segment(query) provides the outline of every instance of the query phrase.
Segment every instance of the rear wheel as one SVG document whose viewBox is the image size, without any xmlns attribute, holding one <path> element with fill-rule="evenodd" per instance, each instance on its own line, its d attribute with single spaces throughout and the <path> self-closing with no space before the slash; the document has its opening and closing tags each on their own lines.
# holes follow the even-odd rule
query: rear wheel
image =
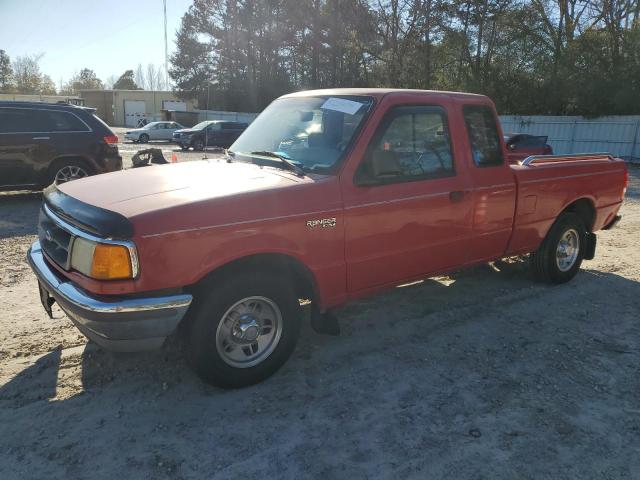
<svg viewBox="0 0 640 480">
<path fill-rule="evenodd" d="M 226 388 L 236 388 L 250 385 L 266 379 L 281 367 L 293 351 L 299 334 L 301 309 L 291 284 L 280 276 L 250 273 L 241 273 L 212 286 L 197 300 L 188 337 L 187 357 L 194 369 L 206 382 Z"/>
<path fill-rule="evenodd" d="M 531 264 L 534 275 L 538 280 L 557 284 L 566 282 L 572 279 L 577 273 L 584 257 L 586 244 L 586 229 L 582 220 L 578 215 L 569 212 L 561 214 L 549 231 L 538 250 L 531 255 Z"/>
<path fill-rule="evenodd" d="M 66 160 L 61 160 L 57 162 L 51 167 L 48 178 L 48 184 L 54 184 L 59 185 L 74 180 L 92 175 L 93 172 L 86 162 L 78 159 L 68 159 Z"/>
</svg>

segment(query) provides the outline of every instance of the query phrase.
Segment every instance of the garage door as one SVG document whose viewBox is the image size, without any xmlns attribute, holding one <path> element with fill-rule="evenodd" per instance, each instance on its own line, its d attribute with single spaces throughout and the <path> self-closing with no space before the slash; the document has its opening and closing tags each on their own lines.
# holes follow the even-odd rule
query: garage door
<svg viewBox="0 0 640 480">
<path fill-rule="evenodd" d="M 125 119 L 125 126 L 132 127 L 137 127 L 141 119 L 146 119 L 146 106 L 145 101 L 126 100 L 124 101 Z"/>
<path fill-rule="evenodd" d="M 181 111 L 185 111 L 187 110 L 186 103 L 181 101 L 174 101 L 167 100 L 163 101 L 163 109 L 168 110 Z"/>
</svg>

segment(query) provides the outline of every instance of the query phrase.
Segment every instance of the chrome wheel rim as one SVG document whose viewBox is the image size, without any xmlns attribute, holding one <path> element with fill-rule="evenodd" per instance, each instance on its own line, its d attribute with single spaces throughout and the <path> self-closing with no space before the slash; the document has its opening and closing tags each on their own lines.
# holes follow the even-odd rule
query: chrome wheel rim
<svg viewBox="0 0 640 480">
<path fill-rule="evenodd" d="M 236 368 L 248 368 L 263 362 L 276 348 L 281 338 L 283 321 L 281 312 L 277 305 L 270 299 L 260 296 L 251 296 L 238 301 L 225 312 L 216 330 L 216 344 L 217 352 L 225 363 Z"/>
<path fill-rule="evenodd" d="M 574 229 L 568 229 L 561 237 L 556 250 L 556 262 L 560 271 L 565 272 L 571 269 L 577 260 L 580 246 L 579 233 Z"/>
<path fill-rule="evenodd" d="M 56 174 L 53 182 L 57 185 L 81 178 L 87 177 L 88 173 L 81 167 L 72 165 L 68 165 L 60 169 Z"/>
</svg>

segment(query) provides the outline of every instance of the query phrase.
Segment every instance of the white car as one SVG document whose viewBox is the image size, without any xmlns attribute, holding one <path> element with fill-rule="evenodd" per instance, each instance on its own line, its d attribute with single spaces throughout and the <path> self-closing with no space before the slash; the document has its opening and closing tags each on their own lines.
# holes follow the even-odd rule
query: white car
<svg viewBox="0 0 640 480">
<path fill-rule="evenodd" d="M 146 143 L 151 140 L 161 140 L 170 141 L 172 140 L 173 132 L 180 129 L 186 128 L 177 122 L 164 121 L 160 122 L 151 122 L 141 128 L 127 131 L 125 134 L 125 139 L 135 142 Z"/>
</svg>

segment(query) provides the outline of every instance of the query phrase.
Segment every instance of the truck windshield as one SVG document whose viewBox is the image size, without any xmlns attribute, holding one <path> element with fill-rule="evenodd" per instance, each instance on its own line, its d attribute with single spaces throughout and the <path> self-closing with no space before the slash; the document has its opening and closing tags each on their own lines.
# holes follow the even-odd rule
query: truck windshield
<svg viewBox="0 0 640 480">
<path fill-rule="evenodd" d="M 340 160 L 352 141 L 365 116 L 373 103 L 373 98 L 364 96 L 312 96 L 284 98 L 274 101 L 258 116 L 230 148 L 230 153 L 251 157 L 251 152 L 271 152 L 283 157 L 308 172 L 328 173 Z"/>
</svg>

